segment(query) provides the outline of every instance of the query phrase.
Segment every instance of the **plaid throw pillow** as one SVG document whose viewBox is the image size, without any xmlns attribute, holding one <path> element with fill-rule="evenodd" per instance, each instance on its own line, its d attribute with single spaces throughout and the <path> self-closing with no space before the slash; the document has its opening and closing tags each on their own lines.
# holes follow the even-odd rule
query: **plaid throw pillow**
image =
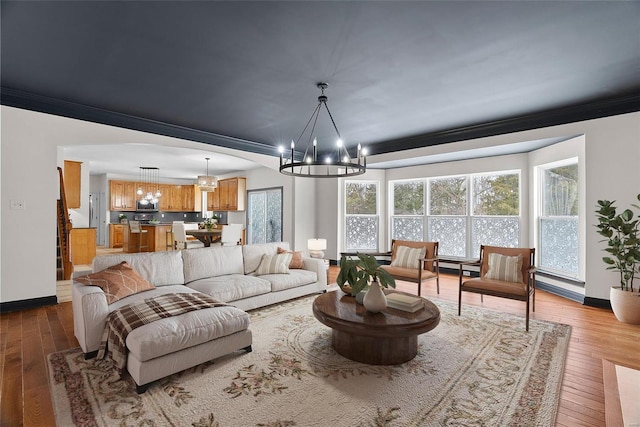
<svg viewBox="0 0 640 427">
<path fill-rule="evenodd" d="M 522 283 L 523 280 L 522 275 L 522 255 L 514 256 L 507 256 L 496 253 L 490 253 L 488 256 L 488 271 L 483 278 L 512 282 Z"/>
<path fill-rule="evenodd" d="M 271 274 L 289 274 L 289 265 L 291 261 L 292 255 L 291 253 L 285 253 L 281 254 L 271 255 L 264 254 L 258 267 L 255 272 L 256 276 Z"/>
<path fill-rule="evenodd" d="M 405 246 L 397 246 L 396 251 L 395 257 L 391 264 L 392 266 L 416 269 L 418 269 L 421 261 L 425 258 L 426 251 L 426 247 L 420 248 L 413 248 Z"/>
</svg>

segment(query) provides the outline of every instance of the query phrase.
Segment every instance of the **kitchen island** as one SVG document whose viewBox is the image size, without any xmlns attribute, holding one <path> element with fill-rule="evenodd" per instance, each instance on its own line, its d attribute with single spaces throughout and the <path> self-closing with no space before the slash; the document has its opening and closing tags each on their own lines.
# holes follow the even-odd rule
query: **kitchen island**
<svg viewBox="0 0 640 427">
<path fill-rule="evenodd" d="M 143 252 L 148 251 L 146 252 L 166 251 L 167 249 L 172 247 L 173 237 L 171 233 L 172 223 L 151 223 L 147 224 L 141 224 L 141 229 L 147 231 L 139 236 L 134 234 L 132 238 L 128 224 L 124 224 L 123 241 L 123 252 L 136 252 L 138 245 L 137 241 L 138 237 L 142 238 L 142 246 L 146 242 L 148 247 L 142 249 Z"/>
</svg>

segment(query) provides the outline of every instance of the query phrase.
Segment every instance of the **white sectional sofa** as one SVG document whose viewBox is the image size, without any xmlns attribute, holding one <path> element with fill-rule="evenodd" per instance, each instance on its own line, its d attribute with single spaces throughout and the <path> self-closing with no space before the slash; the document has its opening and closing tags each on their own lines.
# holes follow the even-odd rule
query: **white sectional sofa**
<svg viewBox="0 0 640 427">
<path fill-rule="evenodd" d="M 91 357 L 97 352 L 109 313 L 125 305 L 166 293 L 180 293 L 201 292 L 231 306 L 204 309 L 152 322 L 132 331 L 127 338 L 127 368 L 141 393 L 153 381 L 223 355 L 242 349 L 251 351 L 252 337 L 249 328 L 249 316 L 245 311 L 310 294 L 324 292 L 327 286 L 326 268 L 323 260 L 303 257 L 304 269 L 290 269 L 289 274 L 271 274 L 256 276 L 255 272 L 264 255 L 275 255 L 278 247 L 289 250 L 288 242 L 238 246 L 225 246 L 152 253 L 118 254 L 95 257 L 92 272 L 97 272 L 125 261 L 138 273 L 157 288 L 128 296 L 109 305 L 101 288 L 74 282 L 72 289 L 74 332 L 86 357 Z"/>
</svg>

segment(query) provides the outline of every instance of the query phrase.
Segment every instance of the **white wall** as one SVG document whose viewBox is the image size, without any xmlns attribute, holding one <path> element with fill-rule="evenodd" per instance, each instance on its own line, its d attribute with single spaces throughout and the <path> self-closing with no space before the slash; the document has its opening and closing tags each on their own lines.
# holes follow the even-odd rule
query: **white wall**
<svg viewBox="0 0 640 427">
<path fill-rule="evenodd" d="M 616 283 L 616 273 L 607 271 L 601 259 L 603 255 L 600 237 L 593 226 L 596 222 L 594 211 L 598 199 L 617 200 L 619 206 L 628 206 L 636 201 L 636 196 L 640 191 L 640 112 L 621 115 L 509 134 L 458 142 L 441 146 L 421 148 L 371 157 L 371 162 L 396 160 L 401 157 L 409 158 L 441 153 L 445 150 L 458 151 L 550 138 L 584 136 L 585 140 L 584 157 L 585 201 L 586 212 L 585 219 L 585 295 L 592 298 L 609 299 L 609 287 Z M 478 168 L 474 163 L 482 164 L 486 159 L 479 159 L 465 162 L 459 171 L 456 167 L 461 165 L 454 162 L 416 167 L 439 174 L 447 170 L 449 174 L 464 173 L 468 170 Z M 400 179 L 406 176 L 405 168 L 387 171 L 387 180 Z M 492 167 L 497 159 L 487 159 L 488 165 Z M 518 163 L 524 165 L 524 156 Z"/>
<path fill-rule="evenodd" d="M 55 267 L 57 176 L 57 146 L 79 144 L 150 143 L 186 147 L 211 148 L 206 145 L 187 141 L 2 106 L 1 111 L 1 184 L 0 247 L 1 264 L 0 302 L 7 302 L 55 295 Z M 587 225 L 586 246 L 586 296 L 595 298 L 608 299 L 610 285 L 616 282 L 616 275 L 604 269 L 600 239 L 591 224 L 595 223 L 593 209 L 598 199 L 614 199 L 621 206 L 630 205 L 640 191 L 640 112 L 450 144 L 370 157 L 371 162 L 423 155 L 444 150 L 461 150 L 562 136 L 585 135 L 585 153 Z M 277 173 L 278 158 L 243 152 L 242 157 L 256 161 L 270 168 L 247 174 L 248 188 L 284 186 L 284 239 L 293 242 L 296 233 L 303 229 L 315 231 L 315 237 L 325 237 L 328 241 L 327 256 L 336 259 L 340 250 L 339 229 L 342 214 L 339 207 L 341 180 L 317 179 L 315 185 L 315 220 L 306 221 L 305 217 L 295 218 L 294 183 Z M 396 179 L 404 174 L 403 170 L 387 170 L 385 180 Z M 25 210 L 10 210 L 10 200 L 25 201 Z M 426 170 L 449 169 L 452 165 L 447 163 L 420 167 Z M 380 232 L 386 236 L 386 229 Z"/>
</svg>

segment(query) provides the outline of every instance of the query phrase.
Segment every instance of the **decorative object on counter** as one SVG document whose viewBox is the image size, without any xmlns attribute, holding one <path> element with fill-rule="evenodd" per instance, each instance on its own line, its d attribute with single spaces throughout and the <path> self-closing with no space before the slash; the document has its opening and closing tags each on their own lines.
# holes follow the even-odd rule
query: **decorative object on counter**
<svg viewBox="0 0 640 427">
<path fill-rule="evenodd" d="M 310 252 L 310 257 L 315 258 L 324 258 L 324 251 L 327 246 L 326 239 L 308 239 L 308 248 Z"/>
<path fill-rule="evenodd" d="M 127 223 L 127 218 L 125 214 L 119 214 L 118 216 L 120 223 L 125 224 Z"/>
<path fill-rule="evenodd" d="M 203 222 L 204 228 L 209 231 L 210 231 L 217 227 L 218 219 L 217 215 L 214 214 L 213 216 L 209 218 L 205 218 Z"/>
<path fill-rule="evenodd" d="M 151 204 L 157 204 L 161 196 L 159 180 L 159 168 L 155 167 L 140 167 L 140 185 L 135 193 L 140 197 L 139 205 L 145 206 Z"/>
<path fill-rule="evenodd" d="M 388 287 L 395 288 L 395 279 L 377 263 L 376 258 L 368 254 L 361 253 L 357 253 L 358 260 L 343 256 L 340 262 L 340 271 L 337 277 L 337 283 L 341 289 L 346 293 L 347 283 L 350 288 L 350 295 L 355 296 L 369 286 L 369 289 L 363 299 L 363 304 L 368 311 L 376 313 L 386 308 L 386 298 L 382 289 Z"/>
<path fill-rule="evenodd" d="M 284 159 L 284 147 L 279 147 L 280 155 L 280 172 L 285 175 L 301 177 L 331 178 L 355 176 L 366 172 L 366 150 L 358 144 L 355 158 L 351 157 L 342 140 L 340 134 L 327 105 L 327 96 L 323 93 L 329 84 L 321 82 L 316 85 L 321 91 L 317 106 L 296 142 L 292 140 L 291 147 L 290 159 Z M 313 136 L 322 105 L 326 110 L 337 136 L 336 148 L 334 152 L 329 148 L 323 151 L 318 152 L 317 139 Z M 313 122 L 304 154 L 299 162 L 295 160 L 295 145 L 299 144 L 309 126 Z M 322 159 L 317 159 L 320 153 Z"/>
<path fill-rule="evenodd" d="M 209 192 L 213 191 L 217 188 L 218 184 L 218 180 L 216 176 L 210 176 L 208 170 L 208 166 L 210 158 L 206 157 L 207 164 L 206 171 L 206 175 L 203 176 L 201 175 L 197 177 L 197 184 L 201 191 Z"/>
</svg>

